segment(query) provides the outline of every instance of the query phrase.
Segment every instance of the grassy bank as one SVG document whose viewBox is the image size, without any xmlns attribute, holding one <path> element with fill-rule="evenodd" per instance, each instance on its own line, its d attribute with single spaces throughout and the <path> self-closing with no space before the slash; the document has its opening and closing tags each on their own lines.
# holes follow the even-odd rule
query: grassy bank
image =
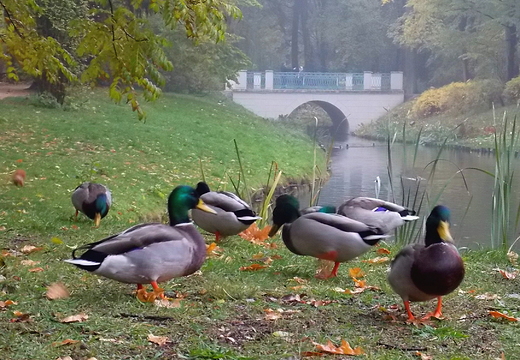
<svg viewBox="0 0 520 360">
<path fill-rule="evenodd" d="M 435 359 L 488 359 L 520 357 L 518 323 L 490 317 L 487 310 L 496 310 L 519 318 L 518 279 L 505 279 L 495 268 L 514 270 L 501 253 L 482 250 L 464 252 L 467 276 L 460 290 L 445 298 L 444 320 L 418 327 L 404 323 L 402 304 L 385 281 L 387 264 L 364 262 L 378 256 L 393 257 L 399 248 L 388 244 L 390 254 L 379 254 L 375 249 L 359 259 L 341 266 L 337 279 L 315 280 L 316 261 L 311 258 L 297 256 L 289 252 L 278 237 L 263 243 L 251 243 L 237 236 L 228 238 L 211 254 L 199 273 L 163 284 L 167 294 L 176 298 L 171 309 L 137 301 L 133 293 L 134 287 L 94 276 L 63 262 L 74 246 L 97 240 L 164 211 L 165 196 L 177 183 L 193 184 L 200 179 L 199 158 L 209 184 L 231 189 L 226 173 L 236 179 L 239 170 L 232 140 L 237 138 L 249 185 L 257 188 L 265 181 L 271 160 L 275 160 L 286 175 L 295 178 L 310 176 L 313 158 L 312 147 L 304 136 L 254 117 L 229 103 L 210 98 L 168 96 L 147 108 L 149 119 L 146 124 L 139 123 L 127 109 L 104 101 L 98 94 L 89 94 L 80 110 L 71 112 L 33 107 L 20 100 L 10 99 L 0 102 L 0 168 L 5 181 L 0 185 L 0 238 L 4 265 L 0 269 L 0 350 L 4 359 L 63 359 L 67 356 L 75 360 L 99 359 L 297 359 L 316 349 L 311 342 L 326 343 L 330 338 L 337 346 L 343 338 L 353 346 L 361 346 L 368 359 L 414 359 L 431 356 Z M 84 217 L 74 223 L 70 191 L 83 180 L 96 180 L 107 184 L 114 193 L 114 206 L 99 228 L 92 228 L 92 222 Z M 371 288 L 355 295 L 337 291 L 355 288 L 348 269 L 359 266 L 366 274 L 363 278 Z M 70 296 L 56 300 L 46 298 L 47 286 L 61 282 L 70 292 Z M 28 180 L 25 187 L 17 188 L 9 183 L 8 176 L 17 167 L 27 170 Z M 418 315 L 433 309 L 434 303 L 412 305 Z M 80 322 L 62 322 L 67 316 L 80 314 Z M 255 263 L 267 266 L 256 271 L 247 271 L 247 267 Z M 163 345 L 155 344 L 162 338 L 149 338 L 150 334 L 165 337 Z M 26 245 L 36 246 L 36 251 L 28 253 Z M 209 244 L 214 236 L 205 235 Z"/>
<path fill-rule="evenodd" d="M 414 101 L 409 101 L 391 110 L 385 115 L 374 121 L 355 130 L 355 134 L 359 136 L 386 141 L 388 134 L 397 134 L 396 141 L 402 141 L 403 126 L 406 126 L 406 141 L 415 141 L 419 132 L 421 131 L 420 144 L 441 144 L 447 139 L 446 144 L 466 147 L 474 149 L 489 149 L 494 147 L 494 131 L 499 131 L 505 113 L 509 119 L 520 116 L 520 108 L 514 105 L 497 108 L 479 112 L 471 111 L 463 114 L 453 115 L 442 114 L 423 118 L 412 116 L 411 111 Z"/>
</svg>

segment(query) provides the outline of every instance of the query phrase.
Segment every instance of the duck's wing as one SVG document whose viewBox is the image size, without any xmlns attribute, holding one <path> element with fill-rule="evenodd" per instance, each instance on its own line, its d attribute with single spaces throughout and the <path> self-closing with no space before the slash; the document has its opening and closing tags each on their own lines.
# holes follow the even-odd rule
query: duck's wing
<svg viewBox="0 0 520 360">
<path fill-rule="evenodd" d="M 415 211 L 406 208 L 406 207 L 390 202 L 384 201 L 380 199 L 373 198 L 367 197 L 357 197 L 347 201 L 340 206 L 340 209 L 344 207 L 356 207 L 372 211 L 377 211 L 386 210 L 399 213 L 403 213 L 402 216 L 407 215 L 415 215 Z"/>
<path fill-rule="evenodd" d="M 376 234 L 382 233 L 379 229 L 356 220 L 344 216 L 339 214 L 334 214 L 326 213 L 317 212 L 313 213 L 302 215 L 301 219 L 306 219 L 316 221 L 320 223 L 337 229 L 346 232 L 355 232 L 359 233 L 372 232 Z"/>
<path fill-rule="evenodd" d="M 250 206 L 236 195 L 230 192 L 209 192 L 202 195 L 201 198 L 207 205 L 216 207 L 221 209 L 227 212 L 232 212 L 243 209 L 250 209 Z"/>
<path fill-rule="evenodd" d="M 176 241 L 184 239 L 184 235 L 175 227 L 158 223 L 156 224 L 140 224 L 130 228 L 120 233 L 111 236 L 96 242 L 84 245 L 74 250 L 73 254 L 73 258 L 78 258 L 75 253 L 80 250 L 94 251 L 106 255 L 116 255 L 125 253 L 136 249 L 143 248 L 152 244 L 169 241 Z M 85 253 L 79 257 L 84 257 Z M 191 226 L 191 224 L 185 224 Z"/>
</svg>

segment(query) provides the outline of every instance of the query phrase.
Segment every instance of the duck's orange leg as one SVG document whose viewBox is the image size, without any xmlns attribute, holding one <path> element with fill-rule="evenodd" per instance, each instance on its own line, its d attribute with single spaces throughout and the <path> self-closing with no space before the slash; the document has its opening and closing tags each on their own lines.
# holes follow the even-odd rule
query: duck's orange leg
<svg viewBox="0 0 520 360">
<path fill-rule="evenodd" d="M 217 231 L 216 233 L 215 231 L 215 242 L 217 243 L 221 240 L 220 235 L 221 234 Z"/>
<path fill-rule="evenodd" d="M 329 278 L 336 277 L 338 272 L 338 267 L 339 269 L 340 264 L 339 262 L 335 262 L 334 266 L 329 276 Z"/>
<path fill-rule="evenodd" d="M 408 317 L 407 321 L 410 322 L 414 322 L 415 320 L 415 318 L 410 308 L 410 302 L 411 301 L 407 300 L 403 302 L 407 313 Z"/>
<path fill-rule="evenodd" d="M 154 291 L 154 294 L 161 299 L 167 299 L 164 294 L 164 289 L 160 288 L 157 283 L 156 281 L 153 281 L 150 283 Z"/>
<path fill-rule="evenodd" d="M 442 318 L 442 296 L 438 296 L 440 297 L 437 297 L 437 305 L 435 311 L 427 314 L 421 319 L 426 320 L 427 320 L 431 318 L 432 317 L 434 317 L 438 319 Z"/>
</svg>

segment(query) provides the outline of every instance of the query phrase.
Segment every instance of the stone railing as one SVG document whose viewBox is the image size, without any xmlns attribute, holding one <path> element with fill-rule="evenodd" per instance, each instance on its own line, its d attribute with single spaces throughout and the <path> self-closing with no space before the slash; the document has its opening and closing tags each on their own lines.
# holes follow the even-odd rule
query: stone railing
<svg viewBox="0 0 520 360">
<path fill-rule="evenodd" d="M 403 72 L 379 73 L 367 72 L 361 73 L 331 73 L 309 72 L 275 72 L 271 70 L 266 70 L 265 72 L 245 71 L 238 72 L 238 82 L 232 85 L 232 90 L 255 91 L 288 90 L 319 90 L 328 91 L 332 90 L 341 91 L 403 91 Z"/>
</svg>

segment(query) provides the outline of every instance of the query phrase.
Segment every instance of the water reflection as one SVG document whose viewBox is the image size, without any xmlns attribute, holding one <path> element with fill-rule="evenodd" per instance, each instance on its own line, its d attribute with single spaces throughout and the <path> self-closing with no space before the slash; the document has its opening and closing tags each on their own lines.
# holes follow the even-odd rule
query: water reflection
<svg viewBox="0 0 520 360">
<path fill-rule="evenodd" d="M 380 198 L 389 201 L 402 202 L 403 193 L 413 198 L 418 184 L 423 188 L 427 184 L 432 164 L 425 169 L 428 163 L 437 158 L 439 149 L 435 148 L 421 147 L 413 167 L 414 147 L 397 144 L 392 146 L 393 184 L 393 192 L 389 180 L 387 167 L 388 163 L 387 147 L 385 143 L 379 143 L 352 137 L 345 142 L 338 144 L 332 155 L 332 175 L 320 193 L 319 204 L 340 205 L 344 200 L 357 196 L 375 196 L 374 181 L 378 175 L 381 179 L 381 187 Z M 458 170 L 472 167 L 494 172 L 495 163 L 493 155 L 484 155 L 452 150 L 444 150 L 441 156 L 442 161 L 438 162 L 428 199 L 429 205 L 420 212 L 423 217 L 437 203 L 445 204 L 452 209 L 452 234 L 456 239 L 458 246 L 466 246 L 475 248 L 481 245 L 487 247 L 491 244 L 490 236 L 492 196 L 494 178 L 477 170 L 463 170 L 466 183 L 460 174 L 456 175 Z M 519 180 L 517 176 L 513 189 L 514 202 L 513 206 L 514 218 L 516 214 Z M 520 170 L 519 161 L 516 161 L 516 173 Z"/>
</svg>

